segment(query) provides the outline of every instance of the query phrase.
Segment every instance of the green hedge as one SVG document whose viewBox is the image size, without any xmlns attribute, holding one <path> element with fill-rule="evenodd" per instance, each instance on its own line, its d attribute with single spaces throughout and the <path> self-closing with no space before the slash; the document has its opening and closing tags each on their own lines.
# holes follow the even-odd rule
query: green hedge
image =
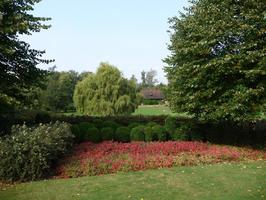
<svg viewBox="0 0 266 200">
<path fill-rule="evenodd" d="M 116 130 L 115 135 L 115 140 L 119 142 L 130 142 L 130 128 L 126 127 L 120 127 Z"/>
<path fill-rule="evenodd" d="M 57 122 L 53 124 L 41 124 L 36 126 L 32 128 L 25 125 L 20 126 L 20 125 L 13 126 L 11 131 L 11 135 L 4 138 L 0 139 L 0 180 L 5 181 L 24 181 L 37 180 L 46 176 L 49 175 L 50 170 L 54 162 L 60 158 L 71 149 L 74 137 L 71 132 L 69 125 L 65 123 Z"/>
<path fill-rule="evenodd" d="M 131 141 L 145 141 L 145 137 L 144 130 L 145 126 L 138 126 L 134 128 L 133 128 L 130 133 L 130 137 Z"/>
</svg>

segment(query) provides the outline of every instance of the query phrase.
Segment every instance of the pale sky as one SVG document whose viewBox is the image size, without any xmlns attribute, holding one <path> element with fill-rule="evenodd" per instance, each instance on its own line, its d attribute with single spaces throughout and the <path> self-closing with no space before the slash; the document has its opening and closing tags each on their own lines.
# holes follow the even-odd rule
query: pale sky
<svg viewBox="0 0 266 200">
<path fill-rule="evenodd" d="M 95 72 L 100 62 L 108 62 L 118 67 L 128 79 L 133 73 L 139 80 L 142 69 L 146 71 L 154 68 L 158 73 L 157 79 L 161 82 L 166 82 L 163 66 L 165 65 L 162 61 L 169 53 L 167 49 L 167 44 L 169 41 L 169 35 L 166 31 L 169 29 L 168 18 L 170 17 L 177 16 L 179 11 L 183 11 L 183 7 L 188 5 L 187 0 L 87 0 L 42 0 L 42 2 L 36 5 L 34 15 L 42 17 L 50 17 L 53 19 L 48 23 L 53 26 L 48 30 L 43 30 L 23 39 L 30 43 L 32 48 L 40 50 L 46 50 L 45 58 L 56 60 L 47 66 L 39 66 L 46 69 L 54 65 L 57 65 L 57 70 L 62 71 L 74 70 L 79 72 L 86 71 L 90 71 Z"/>
</svg>

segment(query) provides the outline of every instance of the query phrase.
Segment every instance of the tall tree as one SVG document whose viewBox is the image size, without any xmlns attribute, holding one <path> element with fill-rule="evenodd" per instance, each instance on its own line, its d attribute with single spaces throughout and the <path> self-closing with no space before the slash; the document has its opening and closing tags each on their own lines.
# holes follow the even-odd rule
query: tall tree
<svg viewBox="0 0 266 200">
<path fill-rule="evenodd" d="M 186 13 L 182 13 L 179 17 L 170 18 L 171 28 L 171 38 L 169 48 L 171 54 L 164 61 L 169 65 L 165 69 L 169 82 L 169 91 L 168 98 L 175 111 L 187 112 L 195 115 L 196 118 L 206 120 L 219 120 L 234 121 L 255 120 L 259 118 L 258 113 L 265 112 L 266 108 L 266 27 L 265 19 L 266 13 L 266 5 L 264 0 L 244 0 L 246 1 L 232 0 L 218 1 L 214 0 L 193 0 Z"/>
<path fill-rule="evenodd" d="M 74 94 L 74 103 L 76 107 L 78 112 L 90 115 L 105 116 L 111 116 L 128 114 L 133 113 L 137 106 L 136 85 L 133 81 L 130 81 L 122 77 L 122 73 L 115 67 L 107 63 L 101 63 L 96 73 L 88 75 L 85 79 L 79 82 L 76 86 Z"/>
<path fill-rule="evenodd" d="M 0 3 L 0 54 L 0 112 L 7 106 L 11 106 L 18 102 L 23 102 L 25 98 L 23 90 L 39 84 L 45 73 L 44 71 L 36 67 L 37 64 L 42 63 L 47 63 L 50 61 L 41 59 L 44 51 L 40 51 L 31 49 L 29 44 L 20 40 L 19 35 L 22 34 L 31 35 L 32 32 L 38 32 L 42 29 L 47 29 L 51 26 L 41 23 L 50 19 L 48 18 L 35 17 L 31 13 L 34 5 L 40 2 L 40 0 L 1 0 Z"/>
</svg>

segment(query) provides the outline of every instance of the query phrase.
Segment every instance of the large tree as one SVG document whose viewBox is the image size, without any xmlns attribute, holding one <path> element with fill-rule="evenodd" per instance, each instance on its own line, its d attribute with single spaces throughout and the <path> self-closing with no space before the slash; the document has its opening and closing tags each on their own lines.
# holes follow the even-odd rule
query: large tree
<svg viewBox="0 0 266 200">
<path fill-rule="evenodd" d="M 17 103 L 22 103 L 25 99 L 24 93 L 23 91 L 35 85 L 39 84 L 45 72 L 42 70 L 36 67 L 39 63 L 46 63 L 50 61 L 41 59 L 41 55 L 45 52 L 36 50 L 30 48 L 30 45 L 19 38 L 19 35 L 30 35 L 34 32 L 38 32 L 42 29 L 46 29 L 51 26 L 41 23 L 50 19 L 48 18 L 35 17 L 31 14 L 34 4 L 39 3 L 41 0 L 1 0 L 0 3 L 0 112 L 7 106 L 11 106 Z"/>
<path fill-rule="evenodd" d="M 170 18 L 171 28 L 171 38 L 169 46 L 171 53 L 164 61 L 169 65 L 165 69 L 169 82 L 169 93 L 168 98 L 172 107 L 176 111 L 187 112 L 202 120 L 213 120 L 238 121 L 255 120 L 259 118 L 258 113 L 265 113 L 266 91 L 266 2 L 262 0 L 247 0 L 243 1 L 235 0 L 225 0 L 221 1 L 213 0 L 193 0 L 190 7 L 178 17 Z"/>
<path fill-rule="evenodd" d="M 90 115 L 105 116 L 111 116 L 128 114 L 133 113 L 137 106 L 136 83 L 133 81 L 128 80 L 123 77 L 121 72 L 115 67 L 107 63 L 101 63 L 96 73 L 94 74 L 90 74 L 83 80 L 79 82 L 76 86 L 74 94 L 74 103 L 78 112 Z"/>
</svg>

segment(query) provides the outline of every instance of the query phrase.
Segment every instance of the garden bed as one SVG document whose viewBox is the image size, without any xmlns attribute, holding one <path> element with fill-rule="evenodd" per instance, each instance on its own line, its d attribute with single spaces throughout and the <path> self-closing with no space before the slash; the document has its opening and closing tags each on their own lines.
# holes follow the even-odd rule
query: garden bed
<svg viewBox="0 0 266 200">
<path fill-rule="evenodd" d="M 61 161 L 56 169 L 56 178 L 69 178 L 74 177 L 99 175 L 119 172 L 120 171 L 138 171 L 147 169 L 166 168 L 177 166 L 188 166 L 226 162 L 236 162 L 254 160 L 262 160 L 266 159 L 266 153 L 263 151 L 254 150 L 249 148 L 244 148 L 228 146 L 215 145 L 199 142 L 154 142 L 150 143 L 138 142 L 128 143 L 106 142 L 97 144 L 89 142 L 85 142 L 76 146 L 73 153 Z"/>
</svg>

